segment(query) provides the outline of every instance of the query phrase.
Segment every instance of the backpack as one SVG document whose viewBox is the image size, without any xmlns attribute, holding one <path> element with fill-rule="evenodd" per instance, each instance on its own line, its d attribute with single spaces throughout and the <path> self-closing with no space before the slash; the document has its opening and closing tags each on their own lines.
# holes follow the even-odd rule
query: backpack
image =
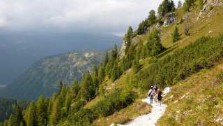
<svg viewBox="0 0 223 126">
<path fill-rule="evenodd" d="M 150 89 L 148 95 L 149 96 L 151 96 L 152 92 L 152 89 Z"/>
</svg>

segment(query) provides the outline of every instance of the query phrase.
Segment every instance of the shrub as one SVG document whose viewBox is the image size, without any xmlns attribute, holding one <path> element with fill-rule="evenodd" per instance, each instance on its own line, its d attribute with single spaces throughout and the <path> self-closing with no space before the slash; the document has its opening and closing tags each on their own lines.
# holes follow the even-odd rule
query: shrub
<svg viewBox="0 0 223 126">
<path fill-rule="evenodd" d="M 153 84 L 156 83 L 162 86 L 172 85 L 179 81 L 180 80 L 184 79 L 193 73 L 194 73 L 204 68 L 208 68 L 221 59 L 222 59 L 223 53 L 223 42 L 222 44 L 223 39 L 223 35 L 221 35 L 221 36 L 217 38 L 203 37 L 197 40 L 197 41 L 190 45 L 184 48 L 174 52 L 172 55 L 169 55 L 159 60 L 155 63 L 152 64 L 147 68 L 139 72 L 138 73 L 136 78 L 138 78 L 138 82 L 142 88 L 146 89 L 145 87 L 149 88 L 148 87 Z"/>
</svg>

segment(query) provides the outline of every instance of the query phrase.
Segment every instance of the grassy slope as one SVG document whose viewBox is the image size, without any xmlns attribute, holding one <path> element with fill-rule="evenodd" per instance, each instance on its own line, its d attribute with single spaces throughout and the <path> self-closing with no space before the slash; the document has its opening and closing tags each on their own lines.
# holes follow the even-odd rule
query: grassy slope
<svg viewBox="0 0 223 126">
<path fill-rule="evenodd" d="M 194 10 L 190 13 L 191 17 L 191 27 L 190 31 L 191 35 L 186 37 L 183 33 L 183 24 L 178 24 L 176 23 L 164 28 L 162 28 L 162 44 L 169 49 L 160 56 L 161 57 L 171 53 L 172 52 L 177 48 L 185 47 L 186 46 L 197 39 L 203 36 L 216 36 L 223 32 L 223 25 L 221 25 L 223 18 L 223 7 L 215 7 L 212 11 L 216 12 L 212 14 L 212 18 L 207 18 L 209 17 L 202 18 L 197 21 L 196 19 L 199 11 L 198 10 Z M 150 110 L 150 106 L 146 106 L 140 103 L 140 99 L 146 96 L 146 92 L 141 92 L 140 90 L 136 90 L 138 97 L 134 103 L 126 108 L 108 117 L 104 118 L 100 118 L 96 120 L 93 124 L 93 125 L 102 126 L 109 125 L 113 122 L 123 123 L 124 122 L 145 113 L 148 113 Z M 124 74 L 117 80 L 114 82 L 109 81 L 111 80 L 106 80 L 103 85 L 107 93 L 118 88 L 125 90 L 129 87 L 129 83 L 128 82 L 129 78 L 130 78 L 134 77 L 134 73 L 130 70 Z M 176 25 L 178 26 L 181 35 L 181 39 L 176 43 L 172 43 L 172 37 L 171 35 Z M 85 106 L 85 108 L 90 108 L 103 98 L 99 95 Z M 145 59 L 140 61 L 142 65 L 142 69 L 149 67 L 149 62 L 150 58 Z M 180 19 L 183 15 L 183 10 L 181 9 L 176 10 L 177 19 Z M 137 40 L 146 42 L 147 35 L 137 36 Z M 162 125 L 164 121 L 160 120 L 160 125 Z M 135 107 L 137 106 L 143 106 L 141 107 Z"/>
<path fill-rule="evenodd" d="M 181 125 L 181 126 L 204 125 L 211 125 L 215 126 L 221 125 L 220 122 L 215 121 L 218 119 L 223 119 L 223 61 L 222 63 L 210 69 L 205 69 L 193 75 L 185 80 L 180 82 L 172 87 L 171 93 L 165 98 L 165 102 L 167 103 L 168 107 L 163 117 L 159 120 L 158 125 L 163 126 L 165 123 L 165 126 Z M 221 122 L 223 126 L 223 120 Z"/>
</svg>

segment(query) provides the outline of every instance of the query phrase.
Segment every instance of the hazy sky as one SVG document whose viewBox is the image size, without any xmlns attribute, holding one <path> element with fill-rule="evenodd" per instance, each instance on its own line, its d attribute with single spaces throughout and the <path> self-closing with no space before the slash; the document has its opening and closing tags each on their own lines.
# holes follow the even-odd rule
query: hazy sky
<svg viewBox="0 0 223 126">
<path fill-rule="evenodd" d="M 140 21 L 147 17 L 149 10 L 156 9 L 162 0 L 0 0 L 0 30 L 7 31 L 61 31 L 84 32 L 93 32 L 116 33 L 124 33 L 129 25 L 137 26 Z"/>
</svg>

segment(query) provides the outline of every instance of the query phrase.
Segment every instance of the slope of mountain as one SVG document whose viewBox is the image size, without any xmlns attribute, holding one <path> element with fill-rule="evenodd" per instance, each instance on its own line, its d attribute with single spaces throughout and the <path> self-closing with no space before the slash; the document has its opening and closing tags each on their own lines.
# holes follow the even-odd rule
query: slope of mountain
<svg viewBox="0 0 223 126">
<path fill-rule="evenodd" d="M 141 99 L 147 97 L 150 86 L 157 84 L 161 89 L 167 86 L 172 86 L 172 92 L 165 99 L 168 106 L 164 115 L 158 122 L 157 125 L 218 125 L 222 125 L 222 72 L 223 50 L 223 35 L 219 35 L 223 32 L 222 18 L 223 20 L 223 7 L 222 0 L 214 0 L 200 1 L 197 0 L 193 1 L 186 1 L 184 8 L 176 9 L 174 13 L 168 15 L 176 15 L 175 20 L 172 24 L 162 25 L 162 21 L 165 22 L 168 17 L 163 17 L 158 21 L 154 21 L 154 12 L 151 12 L 146 21 L 154 23 L 147 25 L 144 20 L 134 32 L 130 27 L 124 39 L 124 48 L 119 53 L 116 47 L 106 56 L 104 62 L 99 66 L 97 70 L 93 70 L 92 73 L 85 73 L 78 86 L 74 85 L 71 87 L 61 86 L 58 92 L 48 99 L 40 97 L 38 101 L 30 104 L 23 112 L 20 118 L 24 117 L 25 123 L 21 120 L 17 120 L 16 124 L 24 123 L 25 124 L 36 122 L 46 125 L 58 125 L 65 126 L 69 125 L 80 126 L 107 126 L 113 123 L 125 124 L 141 114 L 150 112 L 151 108 L 140 103 Z M 47 103 L 43 105 L 48 110 L 36 115 L 37 119 L 30 118 L 25 115 L 33 115 L 33 111 L 39 111 L 34 106 L 42 103 Z M 175 10 L 172 8 L 168 9 L 172 2 L 167 0 L 163 2 L 167 9 L 163 12 Z M 4 125 L 8 126 L 13 123 L 13 118 L 19 117 L 14 114 L 9 120 L 5 121 Z M 173 41 L 173 34 L 177 26 L 179 28 L 177 41 Z M 48 121 L 38 121 L 38 116 L 40 119 L 42 114 Z M 203 9 L 199 6 L 203 5 Z"/>
<path fill-rule="evenodd" d="M 95 65 L 97 65 L 101 63 L 103 57 L 103 53 L 96 52 L 92 51 L 84 51 L 82 52 L 71 52 L 54 56 L 49 57 L 42 59 L 31 66 L 26 72 L 16 79 L 13 83 L 9 85 L 0 92 L 1 97 L 2 96 L 9 96 L 7 97 L 30 99 L 37 98 L 41 95 L 48 96 L 52 94 L 58 87 L 61 80 L 64 84 L 72 84 L 74 80 L 75 80 L 79 81 L 83 73 L 87 71 L 91 71 L 91 68 Z"/>
<path fill-rule="evenodd" d="M 223 102 L 222 104 L 223 98 L 223 61 L 217 65 L 210 69 L 205 69 L 178 83 L 172 87 L 171 92 L 164 100 L 168 105 L 167 110 L 163 116 L 159 121 L 157 125 L 160 126 L 166 125 L 164 126 L 183 125 L 203 125 L 207 126 L 212 125 L 219 126 L 223 125 Z"/>
<path fill-rule="evenodd" d="M 89 50 L 104 51 L 113 47 L 115 43 L 119 45 L 121 38 L 112 35 L 102 34 L 98 34 L 72 33 L 64 33 L 56 32 L 48 33 L 50 32 L 44 33 L 39 32 L 35 33 L 31 32 L 19 33 L 18 32 L 14 33 L 8 33 L 0 32 L 0 84 L 6 85 L 9 84 L 21 74 L 32 64 L 45 57 L 59 54 L 64 53 L 75 50 L 78 51 Z"/>
</svg>

